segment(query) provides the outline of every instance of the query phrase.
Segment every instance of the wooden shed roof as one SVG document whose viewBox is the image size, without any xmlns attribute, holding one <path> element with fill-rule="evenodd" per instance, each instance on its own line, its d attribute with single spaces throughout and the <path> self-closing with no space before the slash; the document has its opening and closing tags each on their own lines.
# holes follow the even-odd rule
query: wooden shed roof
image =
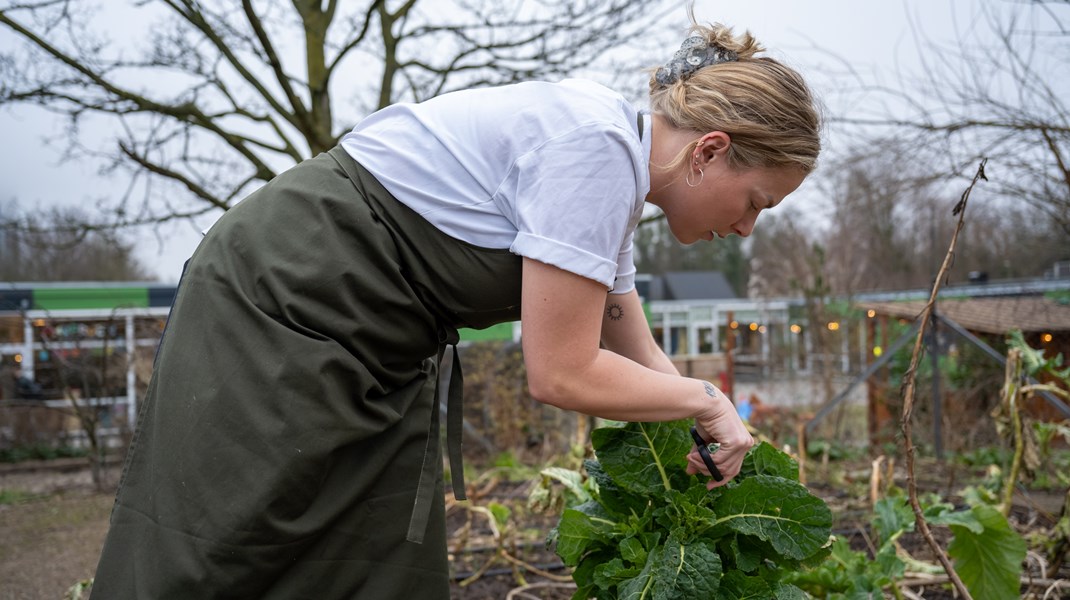
<svg viewBox="0 0 1070 600">
<path fill-rule="evenodd" d="M 1004 334 L 1017 328 L 1025 332 L 1049 332 L 1070 331 L 1070 306 L 1042 296 L 1003 297 L 956 299 L 939 299 L 936 308 L 941 314 L 971 331 L 999 334 Z M 899 302 L 863 302 L 858 305 L 864 310 L 871 309 L 878 313 L 898 318 L 915 319 L 925 307 L 926 300 Z"/>
</svg>

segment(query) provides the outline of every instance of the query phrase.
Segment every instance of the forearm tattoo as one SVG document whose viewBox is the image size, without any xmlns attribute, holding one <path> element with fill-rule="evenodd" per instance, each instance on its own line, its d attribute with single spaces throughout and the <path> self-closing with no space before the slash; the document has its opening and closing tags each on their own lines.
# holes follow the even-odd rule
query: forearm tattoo
<svg viewBox="0 0 1070 600">
<path fill-rule="evenodd" d="M 704 387 L 706 392 L 708 396 L 712 397 L 716 397 L 716 390 L 712 384 L 704 381 Z"/>
<path fill-rule="evenodd" d="M 624 315 L 623 308 L 618 304 L 612 304 L 607 310 L 607 315 L 611 320 L 618 321 L 622 319 Z"/>
</svg>

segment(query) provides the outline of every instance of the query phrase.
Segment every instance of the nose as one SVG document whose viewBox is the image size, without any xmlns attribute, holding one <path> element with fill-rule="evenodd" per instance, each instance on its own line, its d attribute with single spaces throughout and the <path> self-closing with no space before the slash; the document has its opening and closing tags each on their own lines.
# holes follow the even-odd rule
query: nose
<svg viewBox="0 0 1070 600">
<path fill-rule="evenodd" d="M 747 237 L 752 233 L 758 215 L 751 217 L 745 217 L 739 221 L 733 224 L 732 228 L 735 233 L 741 237 Z"/>
</svg>

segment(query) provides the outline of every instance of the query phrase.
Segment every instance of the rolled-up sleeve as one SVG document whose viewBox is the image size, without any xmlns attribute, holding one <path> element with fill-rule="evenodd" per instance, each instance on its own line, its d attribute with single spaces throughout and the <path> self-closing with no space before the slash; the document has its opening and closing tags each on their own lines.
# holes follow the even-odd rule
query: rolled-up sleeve
<svg viewBox="0 0 1070 600">
<path fill-rule="evenodd" d="M 631 255 L 631 239 L 635 224 L 638 181 L 633 143 L 624 132 L 607 127 L 584 126 L 552 139 L 518 159 L 503 192 L 513 194 L 510 215 L 519 232 L 509 250 L 519 255 L 537 260 L 600 282 L 609 290 L 619 291 L 622 287 L 634 286 L 634 268 Z"/>
</svg>

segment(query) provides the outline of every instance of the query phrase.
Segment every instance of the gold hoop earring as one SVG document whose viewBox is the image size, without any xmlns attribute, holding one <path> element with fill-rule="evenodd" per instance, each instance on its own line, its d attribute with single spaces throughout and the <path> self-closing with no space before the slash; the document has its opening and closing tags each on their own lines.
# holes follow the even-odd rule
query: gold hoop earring
<svg viewBox="0 0 1070 600">
<path fill-rule="evenodd" d="M 693 171 L 689 170 L 685 177 L 685 181 L 690 188 L 698 187 L 702 182 L 704 175 L 704 171 L 700 168 L 699 170 L 700 176 L 697 182 L 692 182 L 692 177 Z"/>
</svg>

